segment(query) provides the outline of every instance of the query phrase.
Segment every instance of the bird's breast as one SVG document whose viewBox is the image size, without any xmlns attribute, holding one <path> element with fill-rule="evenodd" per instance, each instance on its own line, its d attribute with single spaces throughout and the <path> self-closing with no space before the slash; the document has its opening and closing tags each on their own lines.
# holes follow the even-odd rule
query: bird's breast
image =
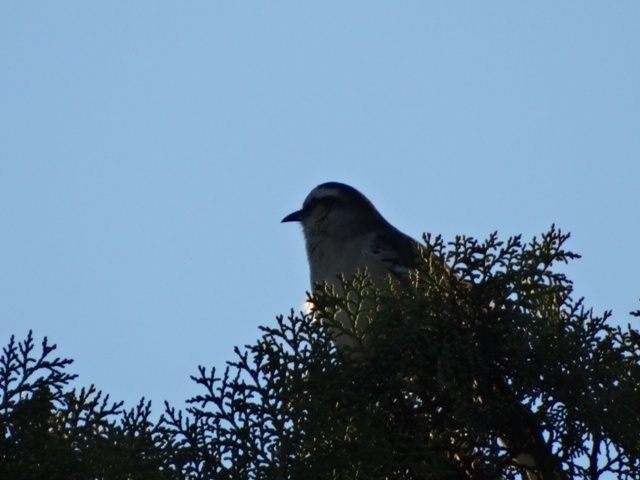
<svg viewBox="0 0 640 480">
<path fill-rule="evenodd" d="M 337 291 L 341 290 L 340 274 L 348 278 L 358 271 L 363 271 L 367 269 L 372 279 L 376 283 L 387 275 L 388 271 L 384 264 L 367 253 L 364 247 L 367 243 L 359 239 L 359 241 L 344 242 L 339 244 L 324 242 L 323 246 L 318 245 L 313 249 L 308 249 L 311 285 L 327 282 L 335 287 Z"/>
</svg>

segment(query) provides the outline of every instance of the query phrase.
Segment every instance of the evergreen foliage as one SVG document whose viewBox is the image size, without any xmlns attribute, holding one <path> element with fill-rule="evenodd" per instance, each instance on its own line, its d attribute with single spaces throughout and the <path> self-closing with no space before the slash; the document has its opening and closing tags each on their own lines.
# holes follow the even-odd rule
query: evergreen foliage
<svg viewBox="0 0 640 480">
<path fill-rule="evenodd" d="M 41 355 L 35 357 L 32 335 L 19 344 L 12 339 L 0 362 L 0 478 L 78 478 L 291 479 L 515 479 L 535 475 L 540 479 L 640 479 L 640 334 L 630 326 L 624 329 L 611 324 L 609 311 L 599 316 L 572 297 L 572 284 L 556 267 L 577 257 L 563 248 L 568 236 L 553 228 L 547 233 L 525 245 L 519 236 L 501 242 L 495 234 L 483 242 L 461 237 L 446 245 L 441 237 L 425 237 L 426 253 L 419 269 L 407 281 L 389 282 L 389 289 L 375 290 L 365 273 L 342 283 L 349 295 L 337 296 L 328 286 L 312 296 L 315 312 L 278 318 L 255 345 L 236 350 L 236 357 L 222 373 L 202 367 L 194 379 L 204 390 L 183 412 L 168 405 L 158 423 L 149 421 L 149 404 L 142 402 L 130 412 L 93 389 L 68 392 L 70 360 L 49 359 L 54 348 L 43 342 Z M 327 324 L 355 338 L 356 349 L 336 349 L 327 332 Z M 347 314 L 357 326 L 346 330 L 338 320 Z"/>
<path fill-rule="evenodd" d="M 76 376 L 66 372 L 72 360 L 51 357 L 56 347 L 44 339 L 39 354 L 31 332 L 24 341 L 17 342 L 13 336 L 0 356 L 0 478 L 9 480 L 80 480 L 99 479 L 128 480 L 163 480 L 184 478 L 163 467 L 168 452 L 162 448 L 157 427 L 150 422 L 150 404 L 142 400 L 135 408 L 128 410 L 122 409 L 122 402 L 112 402 L 93 386 L 79 390 L 69 388 L 69 384 Z"/>
</svg>

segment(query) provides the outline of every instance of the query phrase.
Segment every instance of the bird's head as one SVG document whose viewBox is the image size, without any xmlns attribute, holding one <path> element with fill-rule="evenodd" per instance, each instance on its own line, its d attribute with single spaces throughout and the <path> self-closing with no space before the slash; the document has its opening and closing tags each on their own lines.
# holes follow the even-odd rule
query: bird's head
<svg viewBox="0 0 640 480">
<path fill-rule="evenodd" d="M 353 237 L 371 230 L 386 222 L 373 205 L 364 195 L 354 188 L 346 184 L 335 182 L 326 182 L 313 189 L 304 200 L 302 209 L 292 213 L 284 218 L 281 222 L 301 222 L 305 238 L 316 237 L 329 237 L 335 239 L 346 237 Z"/>
</svg>

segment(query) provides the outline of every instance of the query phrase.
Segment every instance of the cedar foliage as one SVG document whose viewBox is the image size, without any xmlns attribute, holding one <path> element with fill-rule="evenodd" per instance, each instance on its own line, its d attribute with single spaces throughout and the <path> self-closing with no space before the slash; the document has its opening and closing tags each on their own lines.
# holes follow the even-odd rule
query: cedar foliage
<svg viewBox="0 0 640 480">
<path fill-rule="evenodd" d="M 128 412 L 93 389 L 67 392 L 72 376 L 65 372 L 69 360 L 48 360 L 53 349 L 44 341 L 40 358 L 27 359 L 35 351 L 32 337 L 19 344 L 12 339 L 0 362 L 0 478 L 132 478 L 237 479 L 514 479 L 536 474 L 539 479 L 640 479 L 640 335 L 636 329 L 612 325 L 610 312 L 598 315 L 573 296 L 572 284 L 556 267 L 579 256 L 563 249 L 568 236 L 552 226 L 549 232 L 525 245 L 519 236 L 500 241 L 495 233 L 483 242 L 461 236 L 446 245 L 441 237 L 425 237 L 426 250 L 420 266 L 408 281 L 389 283 L 389 289 L 375 290 L 365 272 L 343 283 L 347 296 L 338 296 L 327 287 L 312 296 L 315 314 L 294 314 L 276 319 L 255 345 L 236 350 L 236 357 L 221 373 L 201 367 L 194 379 L 204 391 L 182 411 L 168 405 L 156 423 L 149 421 L 149 405 L 143 402 Z M 340 332 L 354 337 L 361 348 L 335 350 L 325 324 L 341 329 L 337 314 L 353 316 L 359 328 Z M 522 460 L 522 453 L 535 460 L 533 468 Z"/>
<path fill-rule="evenodd" d="M 12 337 L 0 356 L 0 478 L 15 480 L 83 480 L 88 479 L 139 480 L 165 480 L 183 478 L 165 468 L 167 453 L 162 447 L 158 427 L 150 421 L 150 403 L 142 399 L 135 408 L 128 410 L 122 408 L 122 402 L 110 402 L 109 397 L 92 386 L 78 390 L 68 386 L 77 376 L 65 371 L 73 361 L 52 356 L 56 346 L 49 344 L 45 337 L 38 351 L 31 331 L 25 340 L 19 342 Z"/>
</svg>

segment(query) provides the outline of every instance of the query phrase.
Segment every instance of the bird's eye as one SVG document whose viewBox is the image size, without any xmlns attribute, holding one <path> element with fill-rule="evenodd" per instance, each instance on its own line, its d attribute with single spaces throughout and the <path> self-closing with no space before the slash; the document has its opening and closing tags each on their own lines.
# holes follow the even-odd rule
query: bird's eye
<svg viewBox="0 0 640 480">
<path fill-rule="evenodd" d="M 304 207 L 305 210 L 310 211 L 314 210 L 316 208 L 321 205 L 326 209 L 331 209 L 337 206 L 342 203 L 338 198 L 334 197 L 324 197 L 322 198 L 316 198 L 310 199 Z"/>
<path fill-rule="evenodd" d="M 324 210 L 332 210 L 335 208 L 341 206 L 342 202 L 339 198 L 333 197 L 324 197 L 320 198 L 314 198 L 310 203 L 309 208 L 317 208 L 318 206 L 322 206 Z"/>
<path fill-rule="evenodd" d="M 312 211 L 318 205 L 319 201 L 319 199 L 317 198 L 312 198 L 314 199 L 310 199 L 303 208 L 307 211 Z"/>
<path fill-rule="evenodd" d="M 334 208 L 338 206 L 341 203 L 340 200 L 334 197 L 326 197 L 325 199 L 324 197 L 322 204 L 328 209 Z"/>
</svg>

